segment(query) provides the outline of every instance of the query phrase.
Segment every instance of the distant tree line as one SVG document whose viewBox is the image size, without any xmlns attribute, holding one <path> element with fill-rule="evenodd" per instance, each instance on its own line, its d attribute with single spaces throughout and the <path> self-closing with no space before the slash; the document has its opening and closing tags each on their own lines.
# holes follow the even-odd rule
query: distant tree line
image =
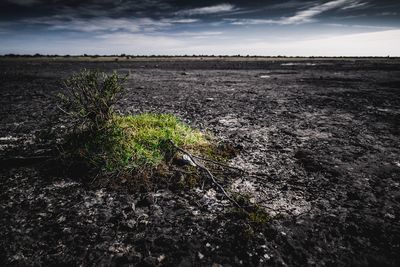
<svg viewBox="0 0 400 267">
<path fill-rule="evenodd" d="M 309 59 L 318 58 L 396 58 L 398 57 L 385 56 L 387 57 L 379 56 L 358 57 L 356 56 L 308 56 L 310 57 L 302 56 L 286 56 L 280 55 L 270 56 L 248 55 L 243 55 L 239 54 L 235 55 L 186 55 L 188 54 L 182 55 L 129 55 L 125 54 L 103 55 L 94 54 L 94 55 L 85 54 L 81 55 L 72 55 L 42 54 L 37 53 L 35 54 L 15 54 L 11 53 L 9 54 L 0 55 L 0 57 L 17 58 L 57 58 L 61 57 L 62 58 L 77 57 L 98 58 L 102 57 L 107 58 L 124 58 L 128 59 L 135 58 L 169 58 L 178 57 L 209 58 L 233 58 L 237 57 L 252 58 L 311 58 Z"/>
</svg>

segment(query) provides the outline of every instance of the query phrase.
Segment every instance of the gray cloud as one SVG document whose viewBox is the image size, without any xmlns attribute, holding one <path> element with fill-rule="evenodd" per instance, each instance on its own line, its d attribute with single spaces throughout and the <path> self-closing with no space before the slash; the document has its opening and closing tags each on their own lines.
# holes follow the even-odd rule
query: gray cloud
<svg viewBox="0 0 400 267">
<path fill-rule="evenodd" d="M 64 30 L 84 32 L 112 32 L 121 31 L 134 33 L 141 32 L 146 32 L 165 29 L 171 27 L 175 24 L 180 24 L 184 23 L 186 24 L 198 22 L 198 19 L 170 19 L 166 18 L 158 20 L 146 17 L 140 18 L 119 18 L 101 17 L 81 18 L 70 15 L 54 15 L 56 16 L 22 20 L 25 24 L 46 26 L 50 30 Z"/>
<path fill-rule="evenodd" d="M 314 17 L 315 17 L 329 10 L 331 10 L 347 4 L 354 1 L 344 0 L 334 0 L 336 1 L 332 1 L 322 4 L 313 6 L 313 7 L 297 12 L 294 16 L 283 18 L 277 23 L 282 24 L 295 24 L 304 23 L 308 22 L 313 21 Z"/>
<path fill-rule="evenodd" d="M 236 10 L 235 6 L 231 4 L 220 4 L 218 5 L 210 6 L 198 8 L 188 9 L 177 12 L 178 15 L 190 15 L 188 16 L 197 15 L 203 15 L 221 13 L 228 12 Z"/>
<path fill-rule="evenodd" d="M 342 10 L 358 8 L 366 5 L 367 3 L 355 0 L 335 0 L 320 4 L 314 5 L 303 10 L 296 12 L 293 16 L 283 17 L 276 19 L 248 19 L 232 20 L 232 24 L 237 25 L 246 25 L 269 24 L 277 24 L 281 25 L 300 24 L 307 23 L 315 21 L 315 18 L 323 13 L 334 9 L 341 8 Z"/>
<path fill-rule="evenodd" d="M 382 16 L 395 16 L 399 14 L 396 12 L 382 12 L 377 15 Z"/>
<path fill-rule="evenodd" d="M 348 24 L 332 23 L 328 23 L 327 26 L 338 27 L 347 27 L 363 29 L 380 30 L 393 30 L 398 29 L 395 27 L 382 26 L 368 25 L 362 25 L 354 24 L 350 25 Z"/>
<path fill-rule="evenodd" d="M 362 9 L 367 7 L 369 4 L 368 2 L 362 1 L 352 1 L 350 4 L 343 7 L 342 6 L 342 10 L 358 9 Z"/>
</svg>

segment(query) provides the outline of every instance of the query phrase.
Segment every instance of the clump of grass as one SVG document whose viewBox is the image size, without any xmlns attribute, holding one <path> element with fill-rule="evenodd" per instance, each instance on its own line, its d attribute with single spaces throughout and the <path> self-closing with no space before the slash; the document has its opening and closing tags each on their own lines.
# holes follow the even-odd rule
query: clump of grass
<svg viewBox="0 0 400 267">
<path fill-rule="evenodd" d="M 133 156 L 134 161 L 140 164 L 157 165 L 165 158 L 166 147 L 168 147 L 168 141 L 171 141 L 178 146 L 195 149 L 194 148 L 208 145 L 208 142 L 204 134 L 197 130 L 194 130 L 180 121 L 176 116 L 169 114 L 157 114 L 145 113 L 134 116 L 118 116 L 114 118 L 114 125 L 123 131 L 124 139 L 126 143 L 126 148 Z"/>
<path fill-rule="evenodd" d="M 124 90 L 123 86 L 124 78 L 120 78 L 116 73 L 110 75 L 96 71 L 85 71 L 73 76 L 65 82 L 66 93 L 61 96 L 62 110 L 73 120 L 73 131 L 66 137 L 65 144 L 62 148 L 64 158 L 78 163 L 86 169 L 104 174 L 109 177 L 122 176 L 135 180 L 135 173 L 145 177 L 159 169 L 168 169 L 168 165 L 175 153 L 173 144 L 193 152 L 209 151 L 212 147 L 205 134 L 186 125 L 175 116 L 170 114 L 161 114 L 145 113 L 136 115 L 122 116 L 115 113 L 113 107 L 119 94 Z"/>
<path fill-rule="evenodd" d="M 114 115 L 101 131 L 83 133 L 77 136 L 75 135 L 69 140 L 73 147 L 78 147 L 76 156 L 86 161 L 93 167 L 109 172 L 127 170 L 131 170 L 141 168 L 155 168 L 165 163 L 171 151 L 170 141 L 179 146 L 192 150 L 209 145 L 209 143 L 205 135 L 198 130 L 194 130 L 180 121 L 176 116 L 168 114 L 159 114 L 146 113 L 138 115 L 124 116 Z"/>
</svg>

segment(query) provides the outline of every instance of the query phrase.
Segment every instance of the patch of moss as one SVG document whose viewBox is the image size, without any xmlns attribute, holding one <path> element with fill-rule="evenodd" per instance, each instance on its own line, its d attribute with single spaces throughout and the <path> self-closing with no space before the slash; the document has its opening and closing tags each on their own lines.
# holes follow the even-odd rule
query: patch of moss
<svg viewBox="0 0 400 267">
<path fill-rule="evenodd" d="M 258 207 L 256 207 L 254 211 L 250 212 L 248 215 L 248 217 L 251 223 L 259 225 L 262 225 L 270 221 L 270 219 L 269 215 L 265 213 L 265 212 L 262 208 Z"/>
<path fill-rule="evenodd" d="M 242 214 L 242 217 L 245 217 L 250 224 L 258 226 L 265 224 L 270 221 L 270 217 L 260 205 L 254 204 L 250 201 L 251 196 L 247 194 L 235 194 L 234 197 L 238 204 L 242 206 L 244 210 L 238 210 L 237 212 Z"/>
</svg>

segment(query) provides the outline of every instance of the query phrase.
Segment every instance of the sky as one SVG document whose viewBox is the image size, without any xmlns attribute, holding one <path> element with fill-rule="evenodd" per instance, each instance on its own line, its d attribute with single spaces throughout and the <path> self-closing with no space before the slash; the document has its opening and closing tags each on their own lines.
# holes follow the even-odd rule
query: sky
<svg viewBox="0 0 400 267">
<path fill-rule="evenodd" d="M 116 54 L 145 55 L 228 55 L 295 56 L 400 56 L 400 0 L 327 0 L 323 1 L 307 0 L 266 0 L 262 1 L 242 0 L 195 0 L 143 0 L 139 1 L 119 0 L 0 0 L 0 54 L 53 54 L 66 55 L 93 54 L 108 55 Z"/>
</svg>

